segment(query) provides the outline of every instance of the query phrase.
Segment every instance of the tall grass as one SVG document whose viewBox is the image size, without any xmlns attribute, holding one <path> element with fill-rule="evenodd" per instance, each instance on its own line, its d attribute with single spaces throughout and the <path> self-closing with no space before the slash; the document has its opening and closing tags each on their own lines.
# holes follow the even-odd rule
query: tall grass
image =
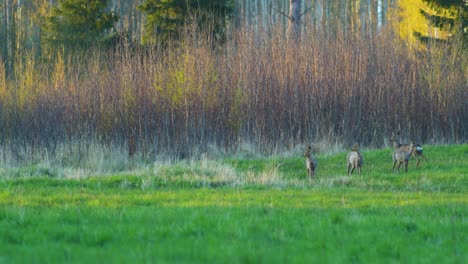
<svg viewBox="0 0 468 264">
<path fill-rule="evenodd" d="M 456 45 L 439 46 L 423 51 L 412 50 L 397 38 L 391 30 L 383 30 L 376 35 L 360 34 L 354 35 L 322 33 L 310 28 L 299 43 L 287 43 L 281 29 L 277 28 L 253 31 L 243 28 L 231 34 L 228 40 L 220 45 L 206 34 L 188 28 L 181 42 L 164 48 L 158 47 L 143 49 L 123 45 L 110 52 L 92 51 L 80 58 L 59 55 L 50 63 L 34 60 L 32 56 L 16 61 L 16 77 L 11 80 L 6 80 L 4 67 L 0 62 L 0 145 L 8 148 L 18 156 L 21 147 L 54 155 L 64 143 L 84 150 L 96 144 L 108 149 L 125 149 L 130 156 L 139 155 L 153 157 L 161 153 L 188 155 L 207 152 L 212 145 L 232 152 L 248 144 L 257 151 L 270 153 L 292 148 L 298 144 L 329 142 L 334 145 L 359 142 L 363 145 L 384 146 L 390 132 L 401 128 L 405 137 L 422 143 L 443 142 L 466 142 L 468 118 L 466 103 L 467 98 L 468 60 L 466 50 L 458 49 Z"/>
<path fill-rule="evenodd" d="M 204 155 L 198 158 L 179 160 L 166 156 L 158 156 L 153 160 L 136 157 L 129 159 L 125 149 L 110 149 L 105 152 L 103 147 L 96 146 L 82 152 L 81 156 L 77 156 L 78 150 L 68 150 L 69 144 L 64 144 L 61 148 L 61 155 L 48 155 L 48 153 L 39 153 L 31 154 L 32 149 L 24 149 L 26 160 L 19 161 L 10 155 L 7 150 L 0 150 L 0 183 L 50 181 L 50 186 L 55 186 L 55 182 L 67 182 L 71 184 L 78 184 L 86 182 L 89 188 L 111 188 L 151 190 L 161 189 L 222 188 L 248 189 L 252 188 L 271 189 L 295 188 L 300 189 L 323 189 L 346 188 L 370 191 L 392 191 L 465 193 L 467 188 L 466 179 L 466 158 L 468 145 L 454 145 L 430 146 L 425 149 L 429 162 L 423 161 L 418 168 L 415 161 L 411 159 L 407 173 L 392 173 L 392 148 L 373 150 L 363 149 L 364 163 L 361 175 L 347 175 L 346 164 L 347 151 L 315 155 L 318 163 L 315 180 L 309 181 L 307 175 L 301 149 L 297 148 L 281 155 L 267 156 L 248 156 L 244 154 L 221 154 L 220 156 Z"/>
</svg>

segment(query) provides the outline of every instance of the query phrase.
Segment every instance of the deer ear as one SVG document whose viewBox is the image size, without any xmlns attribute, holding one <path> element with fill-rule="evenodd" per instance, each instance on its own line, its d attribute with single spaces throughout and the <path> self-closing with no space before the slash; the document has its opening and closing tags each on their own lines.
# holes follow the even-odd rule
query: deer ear
<svg viewBox="0 0 468 264">
<path fill-rule="evenodd" d="M 400 130 L 398 130 L 396 135 L 400 135 Z"/>
<path fill-rule="evenodd" d="M 308 149 L 309 150 L 313 149 L 312 148 L 309 144 Z"/>
</svg>

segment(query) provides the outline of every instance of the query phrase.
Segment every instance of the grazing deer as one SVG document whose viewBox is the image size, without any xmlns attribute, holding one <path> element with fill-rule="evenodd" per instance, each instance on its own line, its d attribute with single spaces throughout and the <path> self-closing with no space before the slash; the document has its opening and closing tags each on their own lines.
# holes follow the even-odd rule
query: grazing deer
<svg viewBox="0 0 468 264">
<path fill-rule="evenodd" d="M 392 156 L 393 160 L 393 164 L 392 173 L 393 171 L 394 173 L 396 164 L 398 163 L 398 167 L 397 168 L 399 174 L 400 172 L 400 168 L 401 164 L 404 164 L 405 168 L 405 172 L 407 172 L 408 164 L 409 159 L 414 149 L 414 145 L 412 141 L 411 142 L 407 151 L 403 148 L 395 148 L 395 149 Z"/>
<path fill-rule="evenodd" d="M 306 158 L 305 161 L 307 172 L 309 178 L 312 179 L 315 177 L 315 171 L 317 167 L 317 162 L 315 158 L 311 155 L 311 150 L 313 149 L 309 145 L 306 151 L 303 156 Z"/>
<path fill-rule="evenodd" d="M 391 135 L 390 141 L 392 141 L 395 149 L 400 149 L 406 151 L 409 149 L 410 144 L 401 144 L 399 140 L 400 131 L 399 130 L 396 134 L 392 132 L 392 137 Z M 425 161 L 428 162 L 427 158 L 423 155 L 423 147 L 419 144 L 414 144 L 414 148 L 411 154 L 417 161 L 417 167 L 419 166 L 420 162 L 420 157 L 424 158 Z"/>
<path fill-rule="evenodd" d="M 420 157 L 424 158 L 427 164 L 428 162 L 427 158 L 423 155 L 423 149 L 421 145 L 419 144 L 414 144 L 414 148 L 412 153 L 413 157 L 417 160 L 417 168 L 419 165 L 420 161 Z"/>
<path fill-rule="evenodd" d="M 354 171 L 356 169 L 358 173 L 358 175 L 361 175 L 361 169 L 363 162 L 363 157 L 359 150 L 359 146 L 356 144 L 351 148 L 351 152 L 348 153 L 347 158 L 347 167 L 348 175 L 351 175 Z"/>
</svg>

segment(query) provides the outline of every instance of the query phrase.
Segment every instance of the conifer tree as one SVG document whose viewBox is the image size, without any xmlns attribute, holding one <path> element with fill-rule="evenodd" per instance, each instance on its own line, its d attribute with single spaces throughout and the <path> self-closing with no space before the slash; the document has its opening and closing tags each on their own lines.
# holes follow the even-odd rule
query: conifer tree
<svg viewBox="0 0 468 264">
<path fill-rule="evenodd" d="M 108 0 L 60 0 L 57 6 L 53 7 L 50 14 L 46 19 L 43 34 L 43 44 L 52 47 L 62 47 L 66 49 L 75 49 L 88 48 L 98 44 L 102 40 L 109 36 L 109 32 L 117 21 L 118 17 L 112 12 L 106 12 Z"/>
<path fill-rule="evenodd" d="M 450 37 L 453 36 L 461 37 L 466 48 L 466 44 L 468 33 L 468 3 L 463 0 L 423 0 L 434 12 L 429 13 L 421 9 L 420 12 L 431 26 L 437 28 L 441 32 L 446 32 Z M 431 36 L 424 36 L 420 34 L 415 34 L 421 41 L 425 42 L 437 39 L 437 37 Z"/>
<path fill-rule="evenodd" d="M 234 9 L 234 1 L 230 0 L 145 0 L 143 4 L 138 8 L 147 15 L 147 20 L 145 26 L 145 31 L 143 39 L 144 43 L 163 43 L 170 39 L 179 39 L 180 30 L 191 14 L 194 14 L 197 20 L 196 23 L 201 27 L 205 27 L 209 23 L 213 34 L 222 35 L 226 25 L 226 20 Z"/>
</svg>

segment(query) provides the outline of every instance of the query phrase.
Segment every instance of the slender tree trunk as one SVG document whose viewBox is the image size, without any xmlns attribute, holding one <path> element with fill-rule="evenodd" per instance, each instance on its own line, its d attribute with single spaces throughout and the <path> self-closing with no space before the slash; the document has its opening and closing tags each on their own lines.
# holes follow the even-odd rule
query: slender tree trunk
<svg viewBox="0 0 468 264">
<path fill-rule="evenodd" d="M 290 0 L 289 23 L 288 21 L 288 39 L 296 41 L 300 40 L 300 20 L 301 12 L 302 0 Z"/>
<path fill-rule="evenodd" d="M 0 59 L 2 59 L 2 63 L 6 63 L 5 62 L 7 59 L 7 47 L 6 43 L 7 36 L 6 31 L 7 33 L 6 11 L 6 0 L 3 0 L 1 6 L 0 4 L 1 10 L 1 16 L 2 20 L 0 22 L 1 26 L 2 26 L 0 34 L 0 39 L 2 39 L 2 41 L 0 41 Z"/>
<path fill-rule="evenodd" d="M 7 74 L 11 76 L 13 75 L 12 70 L 13 72 L 14 50 L 14 46 L 13 44 L 15 29 L 13 22 L 12 15 L 13 10 L 12 7 L 12 3 L 8 0 L 6 2 L 6 33 L 5 31 L 6 37 L 6 44 L 7 58 L 6 62 L 7 70 Z"/>
</svg>

